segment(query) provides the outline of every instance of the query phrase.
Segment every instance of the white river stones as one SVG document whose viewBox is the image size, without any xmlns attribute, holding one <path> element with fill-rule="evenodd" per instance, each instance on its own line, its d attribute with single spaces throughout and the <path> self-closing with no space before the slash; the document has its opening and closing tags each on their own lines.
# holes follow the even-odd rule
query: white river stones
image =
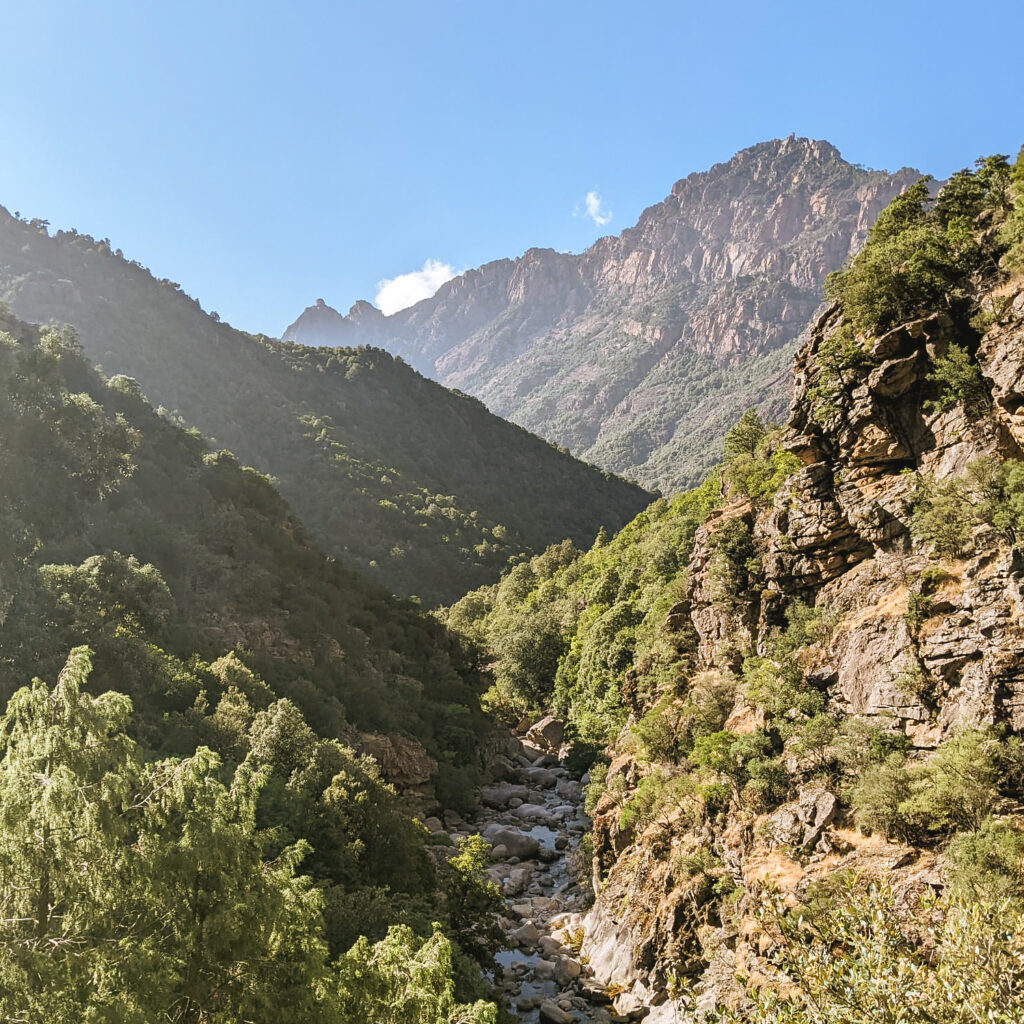
<svg viewBox="0 0 1024 1024">
<path fill-rule="evenodd" d="M 516 781 L 495 782 L 481 790 L 482 808 L 473 821 L 462 823 L 449 833 L 453 841 L 476 831 L 488 841 L 492 863 L 487 872 L 506 898 L 507 910 L 502 922 L 508 938 L 508 947 L 497 955 L 504 975 L 498 980 L 511 1011 L 525 1024 L 618 1024 L 641 1019 L 647 1010 L 631 1004 L 599 982 L 578 954 L 584 916 L 592 898 L 589 883 L 589 863 L 584 864 L 579 843 L 591 826 L 582 809 L 584 787 L 559 763 L 556 752 L 562 741 L 562 723 L 544 718 L 528 731 L 525 741 L 514 739 L 509 748 Z"/>
</svg>

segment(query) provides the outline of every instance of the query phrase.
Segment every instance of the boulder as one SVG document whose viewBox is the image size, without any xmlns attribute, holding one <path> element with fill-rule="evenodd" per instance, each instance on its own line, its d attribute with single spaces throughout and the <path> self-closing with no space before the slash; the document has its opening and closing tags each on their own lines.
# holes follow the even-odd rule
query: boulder
<svg viewBox="0 0 1024 1024">
<path fill-rule="evenodd" d="M 779 808 L 769 819 L 769 832 L 773 845 L 787 846 L 810 851 L 818 842 L 824 830 L 834 819 L 838 805 L 836 796 L 823 788 L 812 788 L 801 793 L 798 799 Z"/>
<path fill-rule="evenodd" d="M 518 948 L 530 949 L 536 946 L 541 936 L 539 929 L 533 923 L 528 921 L 519 928 L 511 932 L 509 936 Z"/>
<path fill-rule="evenodd" d="M 585 978 L 580 985 L 580 990 L 583 997 L 593 1004 L 598 1005 L 605 1005 L 610 1004 L 612 1000 L 607 987 L 595 978 Z"/>
<path fill-rule="evenodd" d="M 493 848 L 500 846 L 504 846 L 510 856 L 522 859 L 529 859 L 535 856 L 539 850 L 540 846 L 539 842 L 534 838 L 512 830 L 501 827 L 489 836 L 485 835 L 491 843 Z"/>
<path fill-rule="evenodd" d="M 551 716 L 546 716 L 532 726 L 527 733 L 527 740 L 541 749 L 549 751 L 556 751 L 562 744 L 564 737 L 564 723 Z"/>
<path fill-rule="evenodd" d="M 555 976 L 556 966 L 554 962 L 546 959 L 539 959 L 534 966 L 533 971 L 534 977 L 538 980 L 552 980 Z"/>
<path fill-rule="evenodd" d="M 568 957 L 559 957 L 555 962 L 554 979 L 560 987 L 566 988 L 579 977 L 582 969 L 580 964 L 576 961 Z"/>
<path fill-rule="evenodd" d="M 544 789 L 548 789 L 555 788 L 558 782 L 558 777 L 551 770 L 544 768 L 531 767 L 525 771 L 527 781 L 530 785 Z M 525 794 L 518 794 L 525 797 Z"/>
<path fill-rule="evenodd" d="M 540 1004 L 539 1013 L 539 1020 L 548 1024 L 572 1024 L 575 1019 L 573 1014 L 561 1009 L 556 1003 L 551 1000 L 546 1000 Z"/>
<path fill-rule="evenodd" d="M 613 1001 L 613 1007 L 616 1014 L 629 1019 L 634 1019 L 638 1018 L 643 1014 L 644 1008 L 639 998 L 631 992 L 626 991 L 616 996 Z"/>
<path fill-rule="evenodd" d="M 529 794 L 526 786 L 506 782 L 482 788 L 480 795 L 481 802 L 485 805 L 497 809 L 501 809 L 507 807 L 511 799 L 527 800 Z"/>
<path fill-rule="evenodd" d="M 544 804 L 525 803 L 514 809 L 515 816 L 525 819 L 535 819 L 547 823 L 553 820 L 552 815 Z"/>
</svg>

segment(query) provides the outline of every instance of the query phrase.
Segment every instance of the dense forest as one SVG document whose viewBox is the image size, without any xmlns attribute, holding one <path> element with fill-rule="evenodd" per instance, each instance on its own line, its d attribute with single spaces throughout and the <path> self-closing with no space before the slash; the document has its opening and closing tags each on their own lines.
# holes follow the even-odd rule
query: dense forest
<svg viewBox="0 0 1024 1024">
<path fill-rule="evenodd" d="M 526 431 L 490 414 L 479 401 L 436 385 L 381 349 L 308 349 L 242 333 L 206 313 L 173 282 L 156 280 L 146 269 L 111 250 L 110 243 L 71 231 L 48 232 L 45 221 L 22 221 L 0 208 L 0 299 L 25 320 L 74 325 L 86 357 L 110 375 L 125 374 L 137 380 L 148 400 L 271 477 L 320 546 L 394 591 L 433 604 L 456 599 L 467 590 L 494 579 L 517 558 L 567 537 L 588 544 L 602 526 L 616 530 L 652 499 L 643 489 L 589 466 Z"/>
<path fill-rule="evenodd" d="M 489 965 L 488 923 L 495 897 L 480 877 L 481 851 L 474 846 L 438 868 L 408 807 L 381 773 L 389 767 L 430 803 L 468 808 L 488 727 L 478 706 L 479 674 L 468 648 L 407 600 L 398 599 L 320 552 L 267 479 L 155 413 L 128 377 L 103 378 L 86 364 L 71 330 L 31 327 L 4 313 L 0 318 L 0 419 L 3 529 L 0 535 L 0 658 L 6 714 L 0 724 L 1 880 L 5 913 L 0 932 L 3 1013 L 9 1020 L 222 1021 L 279 1018 L 286 1005 L 293 1020 L 373 1020 L 377 1003 L 421 997 L 437 1010 L 486 993 L 481 968 Z M 494 1012 L 482 1004 L 466 1020 L 492 1020 Z M 401 757 L 366 756 L 382 742 Z M 422 960 L 421 977 L 405 970 L 412 955 Z"/>
</svg>

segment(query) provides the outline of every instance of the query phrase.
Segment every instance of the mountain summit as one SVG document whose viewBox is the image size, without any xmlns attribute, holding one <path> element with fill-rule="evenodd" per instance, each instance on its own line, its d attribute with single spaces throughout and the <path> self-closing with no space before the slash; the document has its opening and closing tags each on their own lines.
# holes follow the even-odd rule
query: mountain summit
<svg viewBox="0 0 1024 1024">
<path fill-rule="evenodd" d="M 426 375 L 481 398 L 490 409 L 600 465 L 671 492 L 696 480 L 718 458 L 721 438 L 745 407 L 754 405 L 770 416 L 783 411 L 794 345 L 818 304 L 824 278 L 858 249 L 879 210 L 920 175 L 916 170 L 870 171 L 846 162 L 831 143 L 792 137 L 753 145 L 726 162 L 678 181 L 663 201 L 643 211 L 637 223 L 618 236 L 603 237 L 578 256 L 533 248 L 517 259 L 495 261 L 450 280 L 430 298 L 388 317 L 360 302 L 347 317 L 329 316 L 319 304 L 306 310 L 285 332 L 285 339 L 312 345 L 380 345 L 401 356 Z"/>
</svg>

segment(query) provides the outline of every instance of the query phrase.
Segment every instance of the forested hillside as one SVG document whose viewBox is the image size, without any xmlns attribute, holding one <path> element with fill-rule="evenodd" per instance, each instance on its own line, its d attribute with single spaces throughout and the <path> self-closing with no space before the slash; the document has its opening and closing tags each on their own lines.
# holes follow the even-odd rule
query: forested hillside
<svg viewBox="0 0 1024 1024">
<path fill-rule="evenodd" d="M 49 237 L 44 221 L 23 222 L 0 209 L 0 298 L 25 320 L 73 324 L 87 357 L 109 373 L 135 377 L 146 397 L 245 462 L 272 476 L 322 548 L 398 593 L 419 595 L 427 603 L 453 600 L 470 588 L 493 579 L 514 559 L 566 537 L 588 544 L 602 525 L 617 529 L 651 499 L 644 490 L 585 465 L 534 436 L 491 415 L 478 401 L 438 386 L 381 350 L 313 350 L 244 334 L 208 315 L 172 282 L 155 280 L 146 269 L 111 251 L 109 243 L 66 230 Z"/>
<path fill-rule="evenodd" d="M 409 807 L 470 807 L 488 727 L 479 709 L 477 669 L 464 644 L 419 610 L 321 553 L 266 478 L 159 416 L 124 375 L 105 380 L 86 364 L 71 330 L 32 327 L 0 313 L 0 702 L 11 701 L 0 723 L 0 878 L 7 910 L 0 925 L 0 1000 L 5 1018 L 37 1022 L 80 1019 L 120 1021 L 383 1020 L 385 1002 L 421 999 L 441 1013 L 485 991 L 480 970 L 491 963 L 486 937 L 493 896 L 481 880 L 478 848 L 436 867 Z M 465 1019 L 493 1021 L 493 1009 L 480 1003 Z M 419 975 L 404 968 L 411 955 L 423 958 Z"/>
<path fill-rule="evenodd" d="M 590 763 L 595 908 L 565 921 L 563 934 L 606 985 L 659 1022 L 686 1019 L 696 1009 L 717 1019 L 785 1024 L 890 1020 L 908 1024 L 976 1020 L 1020 1024 L 1024 989 L 1024 626 L 1024 425 L 1024 149 L 1013 164 L 997 155 L 953 176 L 937 194 L 921 179 L 880 215 L 862 251 L 827 282 L 828 305 L 798 355 L 793 402 L 785 428 L 768 425 L 750 411 L 727 433 L 724 463 L 696 490 L 650 507 L 621 532 L 583 553 L 558 545 L 449 608 L 447 622 L 495 659 L 488 704 L 509 716 L 549 709 L 564 717 L 579 758 Z"/>
</svg>

